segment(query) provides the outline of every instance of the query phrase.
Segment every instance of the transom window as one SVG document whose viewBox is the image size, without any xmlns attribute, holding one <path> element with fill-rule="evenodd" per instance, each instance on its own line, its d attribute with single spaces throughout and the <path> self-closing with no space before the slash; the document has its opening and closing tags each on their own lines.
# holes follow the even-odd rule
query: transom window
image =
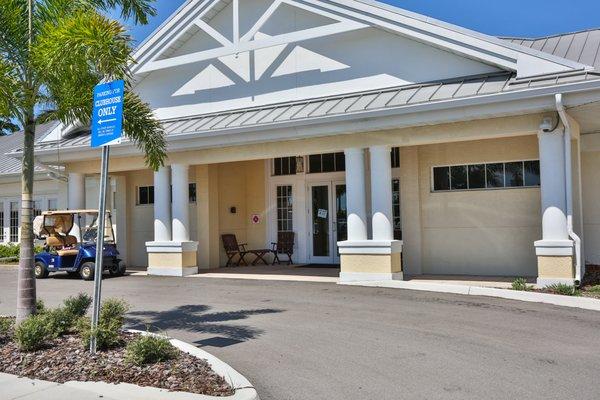
<svg viewBox="0 0 600 400">
<path fill-rule="evenodd" d="M 56 211 L 58 208 L 58 203 L 57 199 L 48 199 L 48 211 Z"/>
<path fill-rule="evenodd" d="M 433 191 L 439 191 L 471 190 L 484 189 L 513 188 L 518 187 L 540 187 L 540 171 L 539 160 L 527 160 L 523 161 L 499 162 L 492 163 L 444 166 L 433 167 Z"/>
<path fill-rule="evenodd" d="M 278 232 L 282 232 L 293 231 L 293 206 L 292 185 L 282 185 L 277 187 L 277 226 Z"/>
<path fill-rule="evenodd" d="M 42 201 L 40 200 L 35 200 L 33 203 L 33 214 L 34 218 L 41 215 L 42 213 Z"/>
<path fill-rule="evenodd" d="M 295 175 L 297 171 L 297 157 L 283 157 L 279 158 L 273 158 L 273 175 L 276 176 L 291 175 Z"/>
<path fill-rule="evenodd" d="M 336 172 L 345 171 L 345 156 L 344 152 L 338 152 L 336 153 L 315 154 L 309 156 L 309 173 L 315 173 Z"/>
</svg>

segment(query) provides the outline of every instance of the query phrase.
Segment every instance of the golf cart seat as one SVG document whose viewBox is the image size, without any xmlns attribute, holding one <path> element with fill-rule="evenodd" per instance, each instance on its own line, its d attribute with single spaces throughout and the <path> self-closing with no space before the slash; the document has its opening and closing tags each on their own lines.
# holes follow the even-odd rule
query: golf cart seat
<svg viewBox="0 0 600 400">
<path fill-rule="evenodd" d="M 63 247 L 69 247 L 77 244 L 77 240 L 75 236 L 70 235 L 64 236 L 54 233 L 54 234 L 46 238 L 46 246 L 56 249 L 58 256 L 78 255 L 78 249 L 66 249 Z"/>
</svg>

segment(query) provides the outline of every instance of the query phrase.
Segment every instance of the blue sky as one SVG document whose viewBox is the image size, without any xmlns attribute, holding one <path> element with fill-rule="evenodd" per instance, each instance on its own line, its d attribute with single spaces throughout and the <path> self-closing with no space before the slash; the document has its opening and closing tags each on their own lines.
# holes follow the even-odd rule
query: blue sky
<svg viewBox="0 0 600 400">
<path fill-rule="evenodd" d="M 535 37 L 558 33 L 568 32 L 600 27 L 600 0 L 594 0 L 413 0 L 383 0 L 388 3 L 418 13 L 488 34 L 499 36 Z M 156 5 L 159 14 L 146 26 L 137 26 L 131 27 L 131 32 L 136 41 L 142 41 L 148 35 L 182 4 L 185 0 L 157 0 Z"/>
</svg>

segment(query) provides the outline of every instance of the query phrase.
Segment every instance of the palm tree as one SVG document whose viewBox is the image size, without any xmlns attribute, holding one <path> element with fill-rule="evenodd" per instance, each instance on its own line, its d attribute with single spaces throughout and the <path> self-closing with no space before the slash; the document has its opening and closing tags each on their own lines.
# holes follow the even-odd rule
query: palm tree
<svg viewBox="0 0 600 400">
<path fill-rule="evenodd" d="M 17 320 L 20 321 L 35 312 L 36 297 L 33 258 L 32 203 L 34 162 L 34 137 L 36 124 L 52 119 L 59 120 L 65 124 L 76 123 L 89 124 L 91 117 L 93 87 L 103 80 L 124 79 L 130 88 L 131 78 L 129 68 L 132 62 L 132 41 L 121 24 L 105 15 L 111 8 L 120 10 L 122 18 L 143 24 L 156 12 L 152 6 L 153 0 L 1 0 L 0 13 L 0 117 L 14 119 L 22 125 L 24 132 L 22 167 L 21 243 L 18 277 Z M 126 90 L 124 102 L 124 130 L 126 135 L 145 155 L 146 165 L 155 170 L 163 164 L 166 148 L 162 125 L 155 119 L 149 106 L 130 90 Z"/>
<path fill-rule="evenodd" d="M 0 136 L 5 136 L 13 133 L 20 129 L 19 128 L 19 127 L 7 118 L 4 118 L 0 117 Z"/>
</svg>

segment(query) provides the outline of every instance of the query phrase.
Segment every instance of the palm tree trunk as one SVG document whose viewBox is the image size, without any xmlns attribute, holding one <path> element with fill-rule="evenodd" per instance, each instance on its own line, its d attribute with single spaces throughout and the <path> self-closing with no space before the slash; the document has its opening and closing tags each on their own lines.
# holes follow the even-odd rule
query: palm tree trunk
<svg viewBox="0 0 600 400">
<path fill-rule="evenodd" d="M 30 315 L 36 313 L 36 285 L 34 271 L 33 230 L 32 219 L 33 221 L 33 191 L 34 169 L 34 150 L 35 126 L 34 111 L 30 110 L 25 118 L 26 122 L 24 129 L 24 141 L 22 165 L 22 189 L 20 255 L 18 274 L 17 317 L 17 324 Z"/>
</svg>

